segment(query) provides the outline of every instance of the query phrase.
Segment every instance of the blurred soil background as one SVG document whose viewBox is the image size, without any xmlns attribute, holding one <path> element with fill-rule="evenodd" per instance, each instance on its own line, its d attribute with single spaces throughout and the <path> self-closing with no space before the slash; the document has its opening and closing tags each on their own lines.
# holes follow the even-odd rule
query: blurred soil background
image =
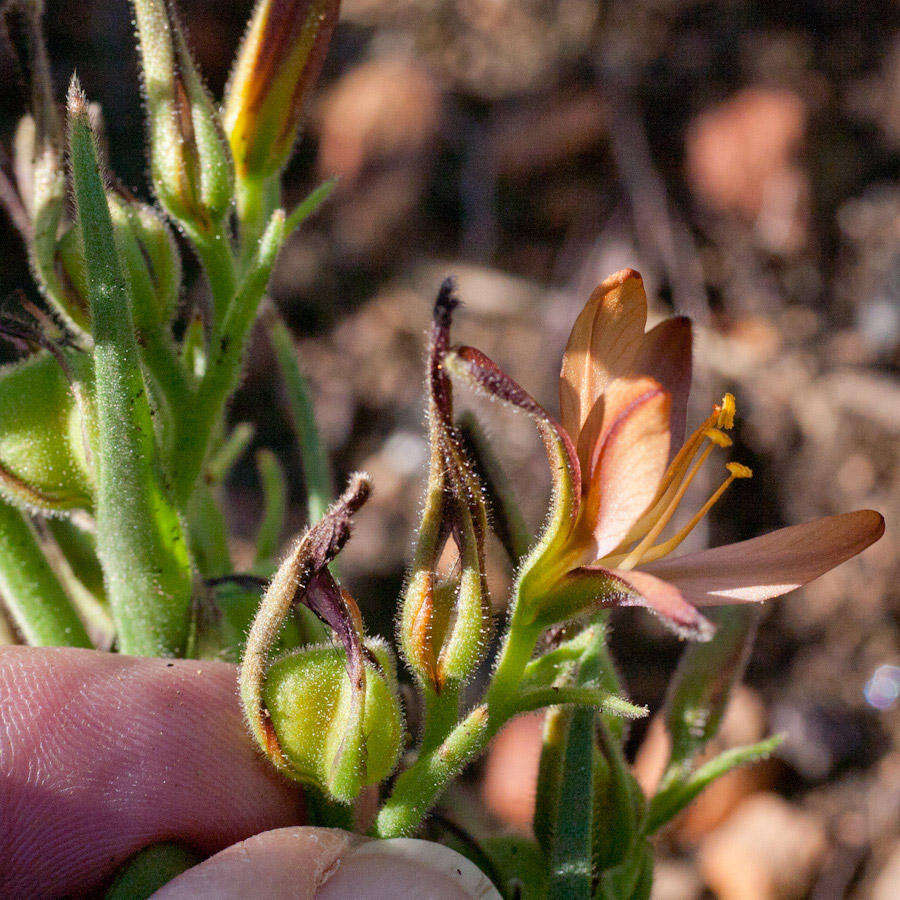
<svg viewBox="0 0 900 900">
<path fill-rule="evenodd" d="M 286 177 L 286 201 L 293 204 L 325 176 L 341 177 L 333 201 L 295 236 L 279 264 L 271 293 L 294 329 L 338 482 L 356 467 L 372 472 L 376 491 L 340 564 L 373 630 L 388 635 L 419 508 L 427 450 L 423 425 L 422 361 L 430 301 L 444 275 L 455 274 L 466 306 L 457 319 L 456 338 L 485 349 L 551 409 L 556 409 L 556 374 L 569 327 L 594 284 L 625 264 L 642 271 L 655 316 L 686 312 L 697 324 L 692 419 L 699 420 L 724 389 L 737 394 L 739 420 L 734 458 L 753 466 L 755 478 L 735 483 L 697 542 L 743 539 L 783 525 L 862 507 L 880 508 L 889 522 L 885 539 L 826 578 L 767 607 L 749 667 L 718 742 L 725 747 L 783 730 L 788 737 L 776 760 L 732 774 L 701 797 L 661 838 L 655 898 L 900 897 L 900 767 L 897 540 L 900 409 L 900 20 L 890 0 L 778 2 L 668 0 L 464 0 L 347 0 L 301 144 Z M 147 197 L 137 70 L 126 0 L 48 0 L 47 27 L 59 97 L 75 66 L 90 97 L 104 106 L 112 167 L 127 185 Z M 489 760 L 444 804 L 447 816 L 477 828 L 527 830 L 540 723 L 524 718 L 502 737 L 521 769 Z M 273 375 L 270 350 L 257 338 L 231 418 L 256 425 L 256 444 L 274 447 L 292 475 L 292 529 L 304 524 L 302 471 Z M 681 646 L 650 620 L 631 610 L 614 619 L 613 644 L 633 698 L 658 708 Z M 548 486 L 545 459 L 530 426 L 498 408 L 460 397 L 485 423 L 533 528 L 540 523 Z M 180 0 L 193 45 L 213 90 L 220 95 L 251 4 L 242 0 Z M 252 454 L 245 455 L 227 488 L 237 554 L 253 532 L 260 504 Z M 29 281 L 18 237 L 2 222 L 0 286 L 4 294 Z M 22 107 L 7 57 L 0 53 L 0 114 L 5 145 Z M 501 610 L 511 574 L 500 549 L 492 547 L 493 598 Z M 652 766 L 655 728 L 644 724 L 630 741 L 641 766 Z M 685 507 L 697 506 L 720 474 L 712 469 Z M 203 289 L 189 260 L 185 308 Z"/>
</svg>

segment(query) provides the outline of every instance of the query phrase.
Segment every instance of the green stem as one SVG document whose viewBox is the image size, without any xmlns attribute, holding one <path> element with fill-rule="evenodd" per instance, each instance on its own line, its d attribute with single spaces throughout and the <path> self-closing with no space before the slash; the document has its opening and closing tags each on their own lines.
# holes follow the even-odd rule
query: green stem
<svg viewBox="0 0 900 900">
<path fill-rule="evenodd" d="M 451 780 L 469 762 L 482 752 L 490 739 L 511 717 L 519 712 L 517 690 L 540 633 L 533 625 L 528 624 L 514 610 L 496 671 L 484 703 L 471 712 L 447 737 L 440 745 L 432 749 L 423 749 L 416 761 L 396 779 L 393 791 L 378 814 L 374 829 L 376 835 L 385 838 L 411 834 Z"/>
<path fill-rule="evenodd" d="M 275 310 L 271 307 L 265 311 L 264 320 L 285 387 L 289 413 L 300 448 L 307 498 L 309 522 L 318 521 L 324 513 L 333 496 L 331 475 L 327 454 L 320 438 L 306 380 L 298 364 L 296 349 L 290 332 Z"/>
<path fill-rule="evenodd" d="M 260 240 L 272 214 L 280 205 L 280 183 L 278 177 L 260 180 L 250 180 L 238 179 L 235 186 L 236 206 L 239 237 L 239 270 L 245 272 L 255 257 Z"/>
<path fill-rule="evenodd" d="M 210 227 L 209 232 L 191 232 L 190 237 L 207 277 L 213 302 L 213 313 L 214 323 L 220 326 L 225 319 L 237 291 L 237 271 L 230 237 L 226 226 L 220 222 Z"/>
<path fill-rule="evenodd" d="M 6 609 L 26 642 L 34 646 L 54 646 L 91 647 L 91 641 L 71 602 L 44 555 L 32 529 L 18 510 L 0 500 L 0 592 Z"/>
<path fill-rule="evenodd" d="M 474 710 L 455 728 L 441 745 L 428 752 L 422 753 L 414 764 L 397 778 L 392 793 L 378 814 L 374 828 L 375 835 L 382 838 L 397 837 L 412 834 L 451 778 L 456 776 L 467 763 L 483 750 L 500 724 L 492 724 L 487 706 L 481 705 Z"/>
<path fill-rule="evenodd" d="M 459 703 L 460 693 L 458 684 L 447 684 L 439 693 L 434 691 L 429 685 L 423 685 L 425 724 L 420 753 L 427 753 L 439 746 L 447 737 L 458 723 L 459 715 Z"/>
<path fill-rule="evenodd" d="M 214 327 L 206 371 L 193 402 L 182 417 L 180 433 L 169 466 L 173 483 L 173 494 L 182 507 L 190 496 L 208 454 L 212 437 L 221 419 L 225 405 L 238 383 L 246 342 L 284 236 L 284 216 L 275 213 L 260 244 L 255 265 L 246 275 L 223 320 Z"/>
</svg>

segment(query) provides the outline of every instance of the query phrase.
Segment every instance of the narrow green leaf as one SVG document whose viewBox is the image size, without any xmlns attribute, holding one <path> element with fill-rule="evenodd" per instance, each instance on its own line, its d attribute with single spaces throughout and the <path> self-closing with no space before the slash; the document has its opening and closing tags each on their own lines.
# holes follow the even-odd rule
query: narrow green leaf
<svg viewBox="0 0 900 900">
<path fill-rule="evenodd" d="M 92 647 L 91 641 L 71 602 L 44 555 L 32 528 L 17 509 L 0 500 L 0 597 L 12 620 L 27 643 L 34 646 L 59 646 Z"/>
<path fill-rule="evenodd" d="M 86 262 L 93 324 L 98 440 L 98 486 L 96 506 L 98 551 L 122 652 L 140 655 L 177 656 L 185 652 L 189 630 L 192 576 L 183 527 L 160 482 L 151 415 L 134 337 L 128 292 L 117 255 L 109 209 L 85 101 L 76 80 L 69 90 L 70 156 L 76 204 Z"/>
<path fill-rule="evenodd" d="M 255 434 L 255 427 L 249 423 L 243 422 L 237 424 L 213 453 L 206 467 L 205 479 L 211 484 L 218 484 L 224 481 L 231 469 L 248 448 Z"/>
<path fill-rule="evenodd" d="M 654 854 L 651 845 L 645 840 L 634 846 L 624 860 L 615 867 L 604 872 L 598 882 L 595 896 L 600 900 L 649 900 L 652 886 Z"/>
<path fill-rule="evenodd" d="M 231 561 L 228 543 L 228 532 L 226 523 L 213 486 L 201 482 L 197 487 L 188 504 L 186 515 L 189 525 L 190 548 L 199 573 L 206 578 L 223 576 L 231 571 Z"/>
<path fill-rule="evenodd" d="M 77 526 L 70 518 L 57 516 L 45 518 L 46 526 L 70 567 L 74 575 L 88 591 L 101 600 L 105 599 L 102 570 L 97 555 L 95 535 Z"/>
<path fill-rule="evenodd" d="M 318 521 L 324 513 L 333 496 L 331 476 L 327 455 L 316 426 L 315 415 L 306 380 L 299 366 L 296 349 L 290 332 L 274 310 L 267 310 L 265 321 L 284 385 L 288 409 L 300 450 L 307 494 L 308 516 L 310 522 Z"/>
<path fill-rule="evenodd" d="M 581 686 L 570 686 L 562 684 L 529 690 L 519 694 L 514 705 L 519 712 L 529 711 L 555 705 L 570 705 L 595 708 L 610 716 L 630 718 L 641 718 L 647 715 L 648 711 L 646 707 L 636 705 L 623 698 L 608 694 L 601 688 L 593 684 Z"/>
<path fill-rule="evenodd" d="M 329 179 L 318 186 L 302 201 L 293 209 L 287 218 L 285 225 L 285 231 L 286 237 L 291 235 L 300 225 L 314 213 L 331 194 L 337 185 L 337 179 Z"/>
<path fill-rule="evenodd" d="M 726 751 L 696 770 L 687 779 L 672 784 L 652 799 L 643 828 L 645 834 L 650 835 L 680 812 L 697 796 L 716 779 L 737 767 L 766 759 L 779 747 L 783 740 L 783 735 L 776 735 L 755 744 L 736 748 Z"/>
<path fill-rule="evenodd" d="M 276 556 L 284 526 L 287 503 L 287 485 L 283 470 L 276 456 L 269 449 L 261 449 L 256 456 L 257 465 L 262 484 L 264 505 L 262 517 L 256 534 L 256 563 L 272 559 Z"/>
<path fill-rule="evenodd" d="M 593 766 L 595 712 L 591 709 L 577 709 L 573 715 L 569 728 L 560 782 L 558 816 L 550 860 L 549 897 L 570 900 L 589 900 L 591 894 L 592 864 Z"/>
<path fill-rule="evenodd" d="M 672 738 L 672 746 L 669 769 L 663 783 L 663 789 L 669 780 L 681 777 L 689 767 L 693 758 L 717 732 L 728 700 L 735 685 L 742 675 L 761 613 L 757 607 L 731 606 L 710 611 L 709 618 L 716 626 L 715 636 L 708 642 L 690 644 L 682 655 L 667 697 L 665 710 L 666 726 Z"/>
</svg>

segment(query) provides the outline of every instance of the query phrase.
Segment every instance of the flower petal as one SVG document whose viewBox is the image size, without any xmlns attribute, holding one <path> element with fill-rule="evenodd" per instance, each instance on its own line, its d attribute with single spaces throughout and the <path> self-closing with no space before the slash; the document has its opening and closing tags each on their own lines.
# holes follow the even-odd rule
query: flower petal
<svg viewBox="0 0 900 900">
<path fill-rule="evenodd" d="M 885 525 L 881 515 L 871 510 L 861 510 L 786 528 L 749 540 L 672 559 L 662 559 L 642 567 L 644 572 L 664 579 L 677 586 L 686 600 L 701 605 L 717 605 L 746 602 L 758 602 L 785 594 L 811 581 L 859 553 L 882 536 Z"/>
<path fill-rule="evenodd" d="M 629 371 L 643 340 L 647 309 L 647 302 L 641 277 L 635 270 L 626 269 L 612 275 L 596 288 L 574 324 L 564 355 L 560 377 L 560 408 L 562 424 L 576 442 L 580 430 L 596 402 L 611 381 Z"/>
<path fill-rule="evenodd" d="M 669 453 L 670 397 L 657 382 L 647 378 L 632 382 L 619 380 L 613 383 L 604 399 L 608 412 L 605 432 L 597 441 L 589 469 L 591 476 L 587 488 L 583 521 L 589 524 L 594 537 L 596 560 L 617 547 L 654 498 L 666 469 Z"/>
<path fill-rule="evenodd" d="M 644 335 L 644 339 L 632 369 L 634 376 L 649 376 L 661 384 L 671 396 L 672 404 L 670 416 L 671 426 L 671 437 L 670 456 L 677 452 L 684 440 L 687 408 L 692 378 L 692 328 L 690 319 L 682 316 L 664 320 Z"/>
<path fill-rule="evenodd" d="M 694 606 L 688 603 L 676 587 L 644 572 L 609 569 L 597 566 L 586 566 L 572 570 L 536 603 L 536 621 L 547 626 L 599 609 L 620 606 L 641 606 L 659 615 L 667 626 L 681 637 L 704 641 L 709 640 L 715 628 Z"/>
</svg>

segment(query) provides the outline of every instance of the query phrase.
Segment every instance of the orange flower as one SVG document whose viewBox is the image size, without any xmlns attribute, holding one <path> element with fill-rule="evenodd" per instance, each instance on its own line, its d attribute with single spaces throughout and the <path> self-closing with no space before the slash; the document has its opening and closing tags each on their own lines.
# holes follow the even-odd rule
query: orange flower
<svg viewBox="0 0 900 900">
<path fill-rule="evenodd" d="M 685 525 L 664 537 L 693 478 L 714 451 L 732 445 L 727 432 L 734 424 L 735 399 L 728 393 L 685 441 L 685 418 L 691 378 L 691 325 L 686 318 L 668 319 L 646 333 L 647 300 L 639 273 L 623 269 L 598 286 L 574 324 L 563 359 L 560 381 L 561 425 L 479 351 L 462 346 L 448 358 L 448 366 L 490 394 L 530 414 L 538 422 L 555 474 L 551 521 L 521 570 L 521 594 L 534 604 L 536 621 L 551 624 L 600 606 L 643 605 L 660 614 L 679 634 L 708 639 L 713 629 L 696 607 L 768 600 L 800 587 L 862 551 L 884 533 L 884 520 L 877 512 L 864 510 L 790 527 L 747 541 L 674 558 L 668 558 L 736 479 L 751 477 L 751 470 L 737 463 L 727 463 L 724 481 Z"/>
</svg>

